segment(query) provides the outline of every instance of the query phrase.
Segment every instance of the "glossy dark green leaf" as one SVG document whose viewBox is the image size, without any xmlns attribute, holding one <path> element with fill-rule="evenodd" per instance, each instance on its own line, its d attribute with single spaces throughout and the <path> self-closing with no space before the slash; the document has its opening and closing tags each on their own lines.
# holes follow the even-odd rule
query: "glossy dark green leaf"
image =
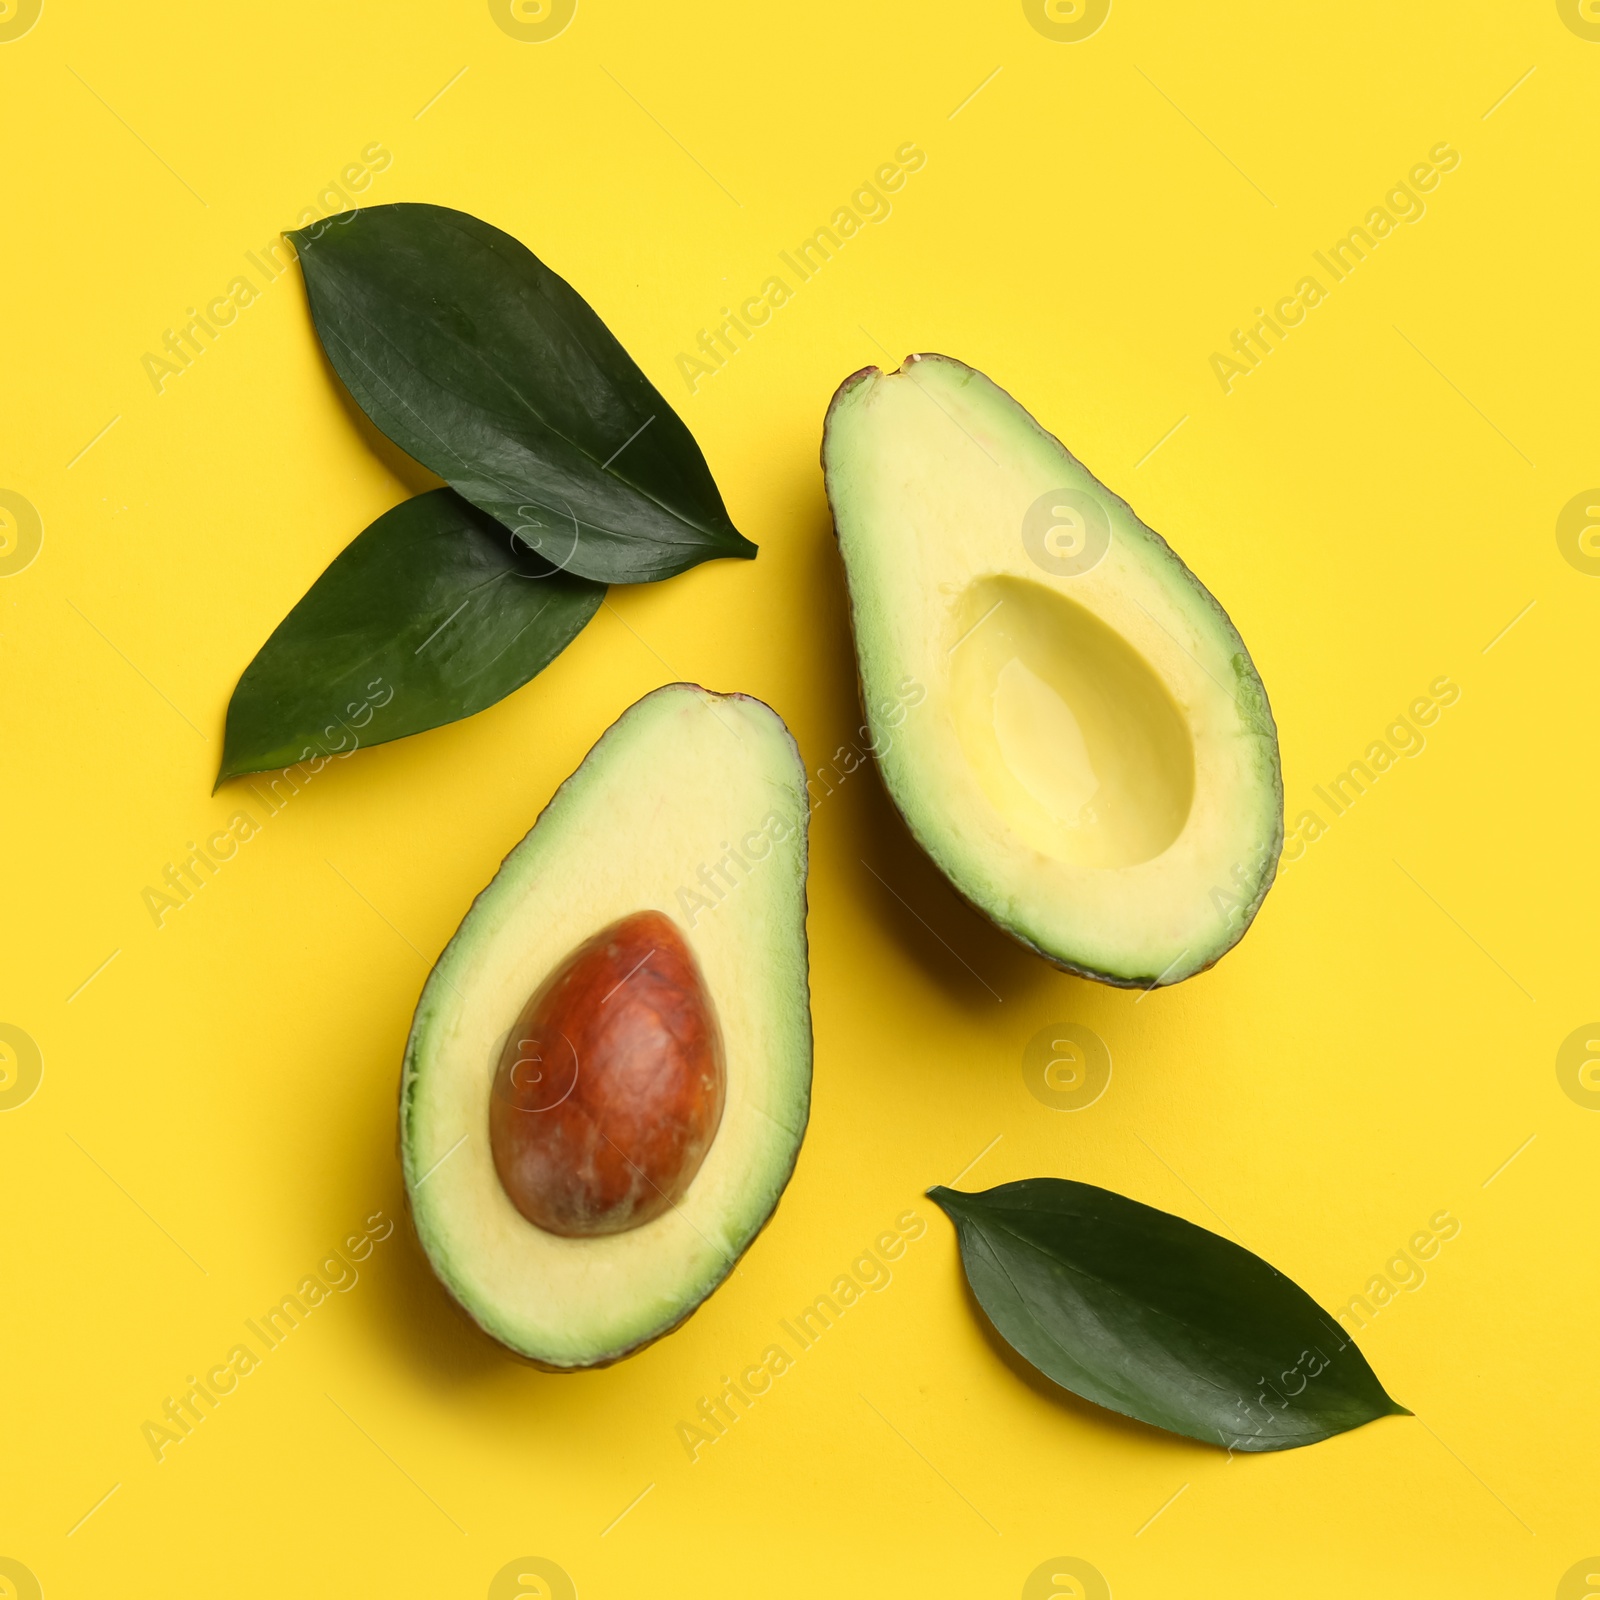
<svg viewBox="0 0 1600 1600">
<path fill-rule="evenodd" d="M 342 755 L 466 717 L 495 703 L 537 674 L 579 633 L 603 600 L 606 586 L 556 569 L 521 545 L 503 526 L 450 491 L 440 489 L 409 499 L 374 522 L 339 555 L 278 627 L 242 675 L 228 709 L 219 784 L 232 776 Z"/>
<path fill-rule="evenodd" d="M 754 557 L 757 548 L 734 529 L 706 462 L 688 429 L 583 299 L 516 239 L 463 212 L 409 202 L 344 213 L 289 235 L 299 253 L 316 328 L 331 362 L 357 402 L 389 438 L 563 569 L 606 582 L 650 582 L 719 556 Z"/>
<path fill-rule="evenodd" d="M 1386 1415 L 1410 1413 L 1390 1399 L 1349 1335 L 1302 1290 L 1260 1257 L 1185 1220 L 1091 1185 L 1040 1177 L 969 1195 L 941 1187 L 928 1191 L 956 1226 L 963 1267 L 976 1298 L 1004 1340 L 1054 1382 L 1102 1406 L 1177 1433 L 1240 1451 L 1269 1451 L 1308 1445 Z"/>
</svg>

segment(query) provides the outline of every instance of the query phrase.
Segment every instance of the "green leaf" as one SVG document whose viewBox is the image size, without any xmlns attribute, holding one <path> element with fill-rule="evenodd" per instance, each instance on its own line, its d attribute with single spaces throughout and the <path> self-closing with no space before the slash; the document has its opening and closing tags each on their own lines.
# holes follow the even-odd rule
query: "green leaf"
<svg viewBox="0 0 1600 1600">
<path fill-rule="evenodd" d="M 1259 1256 L 1182 1219 L 1086 1183 L 1036 1177 L 971 1195 L 937 1187 L 928 1192 L 956 1226 L 964 1271 L 980 1305 L 1004 1340 L 1046 1376 L 1082 1397 L 1147 1423 L 1236 1451 L 1267 1451 L 1305 1446 L 1388 1414 L 1412 1414 L 1390 1399 L 1349 1335 L 1302 1290 Z"/>
<path fill-rule="evenodd" d="M 505 528 L 446 488 L 405 501 L 375 521 L 338 556 L 270 637 L 242 675 L 229 705 L 219 783 L 241 774 L 353 753 L 359 746 L 387 742 L 468 716 L 493 704 L 538 674 L 582 629 L 604 599 L 605 586 L 553 568 L 520 544 Z"/>
<path fill-rule="evenodd" d="M 344 213 L 288 235 L 299 253 L 317 332 L 340 378 L 374 423 L 400 447 L 563 569 L 609 583 L 660 580 L 713 557 L 754 557 L 757 548 L 734 528 L 703 456 L 687 428 L 585 301 L 516 239 L 463 212 L 407 202 Z"/>
</svg>

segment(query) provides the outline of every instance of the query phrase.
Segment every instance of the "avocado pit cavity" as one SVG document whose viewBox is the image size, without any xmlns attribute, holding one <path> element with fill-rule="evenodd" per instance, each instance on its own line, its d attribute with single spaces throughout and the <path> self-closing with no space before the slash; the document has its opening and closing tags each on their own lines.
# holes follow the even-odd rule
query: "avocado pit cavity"
<svg viewBox="0 0 1600 1600">
<path fill-rule="evenodd" d="M 491 1150 L 500 1183 L 522 1217 L 551 1233 L 573 1238 L 616 1234 L 643 1225 L 678 1203 L 702 1165 L 722 1118 L 727 1080 L 717 1018 L 693 955 L 675 923 L 658 911 L 641 911 L 614 923 L 577 948 L 533 994 L 507 1039 L 496 1071 L 489 1110 Z"/>
<path fill-rule="evenodd" d="M 1192 806 L 1195 775 L 1194 738 L 1166 686 L 1137 649 L 1088 609 L 1041 583 L 1013 576 L 986 576 L 972 583 L 959 601 L 953 622 L 962 647 L 951 659 L 952 718 L 966 758 L 992 804 L 1016 834 L 1043 855 L 1087 869 L 1130 867 L 1157 857 L 1181 835 Z"/>
</svg>

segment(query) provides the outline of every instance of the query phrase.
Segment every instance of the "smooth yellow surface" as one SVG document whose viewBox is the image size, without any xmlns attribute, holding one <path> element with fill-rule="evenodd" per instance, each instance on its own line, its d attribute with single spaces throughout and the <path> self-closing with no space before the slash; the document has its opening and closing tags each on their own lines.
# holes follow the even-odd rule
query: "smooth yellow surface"
<svg viewBox="0 0 1600 1600">
<path fill-rule="evenodd" d="M 1600 27 L 1577 7 L 1113 7 L 1089 38 L 1050 39 L 1020 6 L 579 7 L 555 38 L 516 39 L 484 6 L 121 7 L 50 0 L 22 36 L 0 11 L 0 146 L 6 153 L 0 502 L 32 564 L 0 554 L 0 701 L 6 761 L 3 1061 L 35 1094 L 0 1115 L 6 1431 L 0 1576 L 19 1594 L 229 1595 L 1046 1596 L 1193 1596 L 1549 1595 L 1600 1543 L 1594 1500 L 1597 1110 L 1593 699 L 1600 467 L 1594 412 Z M 422 979 L 474 894 L 605 726 L 643 691 L 680 676 L 770 700 L 817 771 L 811 913 L 817 1064 L 813 1126 L 788 1196 L 738 1272 L 678 1334 L 612 1370 L 555 1378 L 501 1358 L 452 1315 L 396 1217 L 395 1098 L 401 1049 Z M 816 458 L 823 407 L 845 373 L 923 348 L 957 354 L 1017 393 L 1193 564 L 1241 628 L 1281 725 L 1291 834 L 1282 877 L 1244 943 L 1208 975 L 1144 997 L 1058 976 L 965 912 L 904 836 L 861 753 L 853 664 Z M 425 477 L 373 444 L 319 357 L 295 270 L 268 281 L 250 259 L 342 180 L 364 201 L 440 200 L 512 230 L 583 291 L 691 424 L 759 557 L 621 594 L 535 684 L 470 722 L 335 763 L 277 810 L 158 928 L 142 894 L 253 800 L 236 785 L 210 797 L 227 695 L 253 651 L 338 548 Z M 1336 1307 L 1382 1276 L 1393 1287 L 1359 1338 L 1390 1391 L 1415 1410 L 1299 1453 L 1235 1460 L 1037 1392 L 992 1349 L 962 1294 L 950 1230 L 920 1191 L 1048 1172 L 1099 1182 L 1232 1234 Z M 261 292 L 158 394 L 142 359 L 244 275 Z M 781 1340 L 800 1353 L 692 1462 L 678 1427 Z M 679 366 L 702 330 L 760 295 L 756 335 L 691 393 Z M 156 1461 L 140 1430 L 208 1373 L 233 1384 L 208 1419 Z M 1054 1109 L 1050 1061 L 1104 1042 L 1110 1078 L 1081 1111 Z M 867 222 L 803 283 L 781 260 L 856 197 Z M 1225 391 L 1213 362 L 1261 308 L 1291 330 Z M 246 1329 L 315 1275 L 327 1296 L 272 1350 Z M 1341 279 L 1316 260 L 1383 204 L 1395 223 Z M 806 1348 L 781 1327 L 848 1277 L 863 1289 Z M 881 196 L 859 189 L 909 141 L 927 160 Z M 1408 177 L 1443 142 L 1460 163 Z"/>
</svg>

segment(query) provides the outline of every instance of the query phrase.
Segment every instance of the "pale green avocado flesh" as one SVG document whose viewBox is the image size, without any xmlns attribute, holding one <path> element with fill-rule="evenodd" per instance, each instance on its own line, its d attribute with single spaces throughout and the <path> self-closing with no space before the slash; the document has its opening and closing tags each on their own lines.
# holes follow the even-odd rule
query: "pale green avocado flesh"
<svg viewBox="0 0 1600 1600">
<path fill-rule="evenodd" d="M 1210 966 L 1240 939 L 1272 883 L 1282 839 L 1282 787 L 1275 725 L 1258 672 L 1227 614 L 1171 549 L 1007 393 L 977 371 L 945 356 L 912 356 L 894 373 L 869 368 L 848 378 L 831 401 L 822 444 L 826 486 L 848 582 L 862 690 L 884 783 L 917 839 L 963 897 L 1007 932 L 1063 968 L 1119 986 L 1173 984 Z"/>
<path fill-rule="evenodd" d="M 400 1097 L 400 1146 L 408 1199 L 418 1236 L 440 1280 L 477 1324 L 515 1353 L 549 1367 L 569 1370 L 614 1362 L 678 1325 L 721 1283 L 770 1216 L 793 1170 L 808 1117 L 812 1055 L 805 917 L 807 799 L 800 755 L 780 718 L 760 701 L 677 683 L 646 695 L 607 731 L 473 904 L 424 987 L 406 1051 Z M 501 1187 L 488 1139 L 490 1091 L 500 1054 L 529 997 L 578 945 L 641 909 L 661 911 L 675 922 L 694 955 L 721 1028 L 727 1093 L 717 1135 L 681 1200 L 665 1213 L 629 1231 L 598 1237 L 560 1237 L 528 1222 Z"/>
</svg>

